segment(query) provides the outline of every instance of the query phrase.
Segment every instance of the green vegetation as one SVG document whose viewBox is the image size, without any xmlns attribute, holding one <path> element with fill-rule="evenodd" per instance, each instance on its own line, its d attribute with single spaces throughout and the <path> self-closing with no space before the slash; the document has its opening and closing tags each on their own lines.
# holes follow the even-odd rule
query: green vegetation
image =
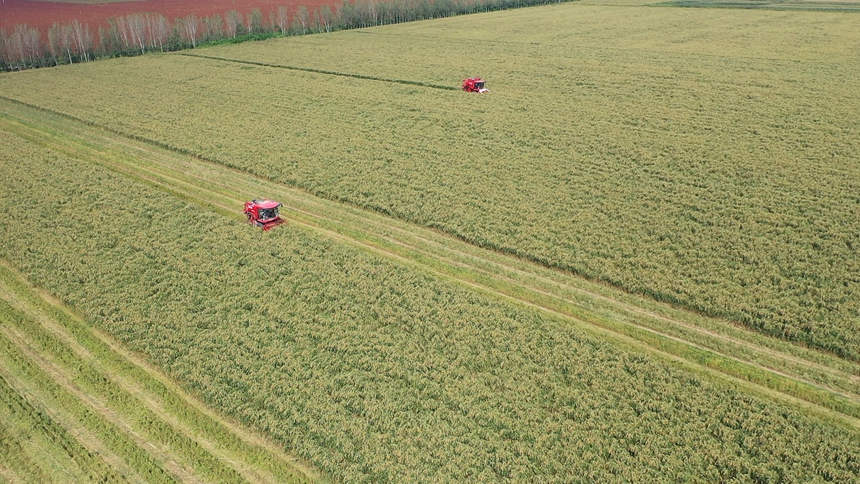
<svg viewBox="0 0 860 484">
<path fill-rule="evenodd" d="M 66 301 L 218 409 L 268 434 L 339 480 L 449 482 L 535 479 L 563 482 L 579 477 L 590 481 L 731 480 L 847 481 L 860 475 L 857 432 L 742 392 L 744 385 L 727 384 L 601 340 L 559 316 L 551 316 L 467 290 L 445 280 L 331 240 L 294 223 L 264 234 L 218 212 L 230 210 L 226 193 L 211 186 L 210 203 L 220 207 L 216 212 L 166 194 L 167 173 L 122 172 L 124 164 L 147 166 L 153 158 L 173 167 L 179 161 L 198 163 L 180 171 L 190 180 L 207 176 L 207 166 L 194 159 L 110 135 L 104 140 L 67 118 L 68 129 L 90 135 L 71 144 L 59 134 L 40 134 L 7 116 L 0 137 L 9 150 L 0 155 L 2 175 L 9 183 L 0 196 L 0 256 L 14 263 L 30 280 Z M 28 338 L 39 351 L 53 350 L 58 366 L 75 360 L 32 322 L 3 322 Z M 80 385 L 93 394 L 108 395 L 113 385 L 102 386 L 83 365 Z M 31 224 L 33 212 L 20 210 L 20 201 L 36 198 L 40 225 Z M 190 183 L 182 196 L 195 198 L 206 181 Z M 229 171 L 233 183 L 246 184 L 246 176 Z M 35 380 L 35 368 L 23 381 Z"/>
<path fill-rule="evenodd" d="M 294 186 L 449 233 L 467 241 L 601 281 L 856 360 L 860 359 L 858 253 L 860 241 L 857 102 L 852 86 L 860 71 L 860 38 L 852 15 L 562 5 L 374 29 L 197 50 L 205 55 L 242 62 L 165 55 L 121 60 L 90 67 L 25 73 L 0 79 L 4 95 Z M 476 74 L 486 77 L 493 95 L 481 97 L 398 83 L 404 81 L 456 88 L 461 78 Z M 354 74 L 380 81 L 296 70 L 292 68 Z M 81 96 L 65 84 L 100 94 L 97 98 Z"/>
</svg>

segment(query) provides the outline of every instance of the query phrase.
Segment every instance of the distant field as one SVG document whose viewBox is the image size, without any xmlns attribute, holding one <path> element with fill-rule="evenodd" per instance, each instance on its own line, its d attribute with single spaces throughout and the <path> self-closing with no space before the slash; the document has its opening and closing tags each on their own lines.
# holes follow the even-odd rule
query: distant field
<svg viewBox="0 0 860 484">
<path fill-rule="evenodd" d="M 456 235 L 475 244 L 508 252 L 780 336 L 854 359 L 860 358 L 860 292 L 860 215 L 860 122 L 855 82 L 860 74 L 860 38 L 853 15 L 843 14 L 565 5 L 397 26 L 121 60 L 82 68 L 48 69 L 0 78 L 3 95 L 160 143 L 253 173 Z M 492 92 L 488 97 L 384 81 L 406 80 L 456 88 L 462 77 L 484 75 Z M 376 81 L 289 69 L 310 69 L 381 78 Z M 184 54 L 233 59 L 194 58 Z"/>
<path fill-rule="evenodd" d="M 778 0 L 774 1 L 762 0 L 730 0 L 726 1 L 714 0 L 676 0 L 663 3 L 655 3 L 655 5 L 678 7 L 713 8 L 757 9 L 770 10 L 795 10 L 818 11 L 860 12 L 860 2 L 853 0 Z"/>
</svg>

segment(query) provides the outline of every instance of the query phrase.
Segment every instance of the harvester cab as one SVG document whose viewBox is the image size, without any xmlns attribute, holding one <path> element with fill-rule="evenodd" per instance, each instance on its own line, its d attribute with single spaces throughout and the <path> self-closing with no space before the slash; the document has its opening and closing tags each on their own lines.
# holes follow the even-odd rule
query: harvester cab
<svg viewBox="0 0 860 484">
<path fill-rule="evenodd" d="M 483 93 L 487 93 L 490 91 L 485 88 L 485 81 L 479 77 L 464 79 L 462 89 L 467 92 Z"/>
<path fill-rule="evenodd" d="M 250 223 L 261 228 L 266 231 L 285 222 L 279 217 L 279 209 L 282 205 L 281 203 L 267 199 L 255 200 L 245 203 L 244 207 L 244 211 Z"/>
</svg>

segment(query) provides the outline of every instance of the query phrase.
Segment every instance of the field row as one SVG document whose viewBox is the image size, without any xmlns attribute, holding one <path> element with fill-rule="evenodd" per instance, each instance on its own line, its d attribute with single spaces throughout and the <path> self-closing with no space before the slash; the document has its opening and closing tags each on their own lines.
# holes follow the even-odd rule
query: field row
<svg viewBox="0 0 860 484">
<path fill-rule="evenodd" d="M 831 14 L 720 11 L 564 5 L 482 16 L 200 50 L 203 55 L 239 60 L 243 63 L 177 56 L 151 56 L 63 69 L 62 77 L 48 70 L 0 78 L 4 95 L 286 184 L 442 231 L 477 245 L 567 270 L 666 302 L 741 323 L 756 330 L 856 360 L 860 359 L 860 337 L 853 326 L 860 316 L 860 223 L 857 98 L 852 90 L 860 65 L 850 53 L 860 40 L 847 17 Z M 249 62 L 456 87 L 463 76 L 486 76 L 493 96 L 469 96 L 459 92 L 254 65 Z M 795 30 L 803 45 L 783 41 L 780 31 Z M 614 40 L 613 32 L 636 25 L 630 37 Z M 549 29 L 541 22 L 566 22 L 576 28 Z M 70 83 L 99 97 L 81 96 L 63 86 Z"/>
<path fill-rule="evenodd" d="M 136 357 L 124 351 L 110 338 L 94 330 L 72 313 L 39 293 L 3 262 L 0 266 L 0 400 L 4 418 L 0 433 L 0 443 L 6 451 L 2 465 L 16 482 L 308 482 L 303 467 L 276 447 L 217 416 L 173 385 L 169 380 Z"/>
<path fill-rule="evenodd" d="M 812 418 L 778 403 L 751 396 L 707 372 L 696 372 L 611 343 L 568 318 L 505 302 L 493 289 L 482 295 L 421 270 L 376 255 L 339 243 L 363 224 L 335 218 L 347 235 L 293 223 L 263 235 L 238 221 L 238 198 L 230 187 L 269 192 L 277 186 L 186 157 L 43 114 L 30 118 L 36 126 L 5 118 L 2 140 L 20 154 L 17 163 L 0 163 L 10 184 L 2 199 L 3 254 L 33 280 L 64 299 L 201 396 L 207 403 L 270 435 L 339 479 L 358 481 L 406 481 L 439 482 L 536 479 L 558 483 L 579 476 L 594 481 L 721 479 L 851 480 L 857 475 L 857 434 L 834 424 L 830 418 Z M 55 228 L 42 233 L 11 207 L 36 193 L 42 194 L 41 218 Z M 295 216 L 319 220 L 335 212 L 331 208 L 319 214 L 296 212 Z M 425 254 L 425 265 L 448 266 L 439 256 Z M 622 306 L 608 304 L 599 311 L 624 313 Z M 578 304 L 602 306 L 599 298 L 586 297 Z M 177 199 L 204 196 L 203 206 Z M 54 132 L 49 127 L 58 122 L 70 131 Z M 394 233 L 408 224 L 390 224 L 388 230 Z M 818 368 L 828 373 L 831 361 Z"/>
</svg>

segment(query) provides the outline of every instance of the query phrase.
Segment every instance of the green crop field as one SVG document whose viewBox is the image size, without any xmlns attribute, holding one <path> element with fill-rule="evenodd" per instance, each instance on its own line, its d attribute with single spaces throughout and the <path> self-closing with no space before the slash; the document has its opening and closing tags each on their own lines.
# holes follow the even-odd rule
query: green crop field
<svg viewBox="0 0 860 484">
<path fill-rule="evenodd" d="M 570 4 L 35 70 L 0 76 L 0 357 L 1 479 L 35 481 L 62 472 L 72 480 L 144 481 L 545 482 L 852 482 L 860 479 L 860 258 L 860 101 L 854 95 L 860 75 L 860 34 L 850 13 L 752 11 Z M 242 222 L 241 202 L 259 195 L 283 200 L 288 224 L 264 234 Z M 490 95 L 468 95 L 456 89 L 462 77 L 486 77 Z"/>
</svg>

